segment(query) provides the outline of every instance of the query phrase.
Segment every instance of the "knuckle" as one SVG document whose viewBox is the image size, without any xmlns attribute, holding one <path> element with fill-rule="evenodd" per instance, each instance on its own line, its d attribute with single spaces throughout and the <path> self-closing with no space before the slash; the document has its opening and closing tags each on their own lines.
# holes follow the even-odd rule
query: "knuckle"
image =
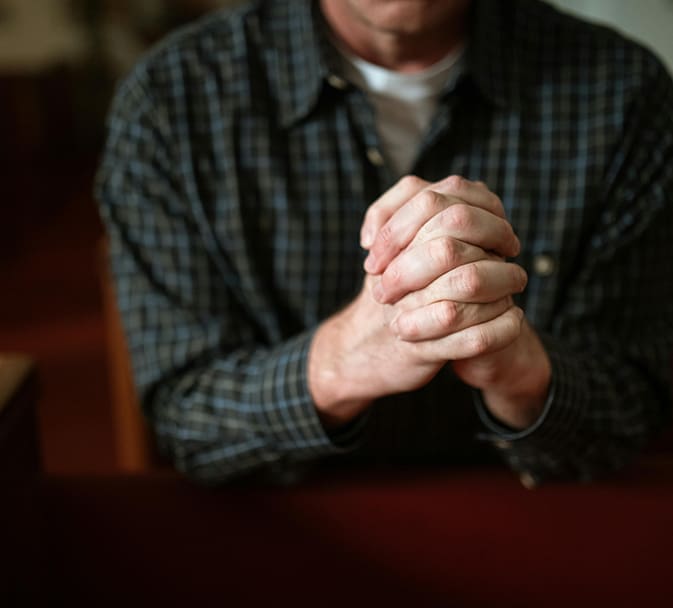
<svg viewBox="0 0 673 608">
<path fill-rule="evenodd" d="M 394 290 L 398 288 L 402 280 L 402 273 L 397 263 L 391 263 L 386 269 L 382 276 L 382 285 L 386 291 L 390 290 Z"/>
<path fill-rule="evenodd" d="M 457 203 L 447 208 L 442 214 L 445 225 L 448 229 L 457 230 L 462 232 L 470 227 L 472 220 L 471 208 L 467 205 L 461 203 Z"/>
<path fill-rule="evenodd" d="M 487 195 L 485 200 L 488 201 L 488 206 L 490 210 L 495 214 L 504 219 L 506 216 L 504 205 L 500 197 L 490 189 L 486 183 L 482 181 L 479 181 L 474 183 L 479 187 L 484 190 Z"/>
<path fill-rule="evenodd" d="M 454 241 L 451 237 L 441 237 L 431 241 L 429 245 L 429 254 L 434 263 L 439 267 L 447 270 L 455 266 L 456 256 L 456 249 Z"/>
<path fill-rule="evenodd" d="M 467 349 L 472 356 L 479 355 L 487 352 L 491 344 L 491 341 L 488 333 L 482 327 L 474 327 L 467 341 Z"/>
<path fill-rule="evenodd" d="M 414 315 L 401 314 L 397 321 L 398 332 L 401 338 L 412 341 L 418 338 L 420 334 L 420 328 L 417 320 Z"/>
<path fill-rule="evenodd" d="M 424 190 L 415 197 L 414 205 L 415 204 L 421 212 L 434 215 L 440 205 L 440 200 L 441 198 L 439 194 L 431 190 Z"/>
<path fill-rule="evenodd" d="M 455 193 L 461 191 L 465 187 L 466 179 L 458 175 L 452 175 L 447 178 L 446 185 L 448 189 Z"/>
<path fill-rule="evenodd" d="M 454 327 L 458 317 L 458 309 L 456 303 L 452 301 L 443 301 L 435 304 L 434 311 L 435 319 L 440 328 L 444 330 L 449 330 Z"/>
<path fill-rule="evenodd" d="M 482 287 L 483 279 L 479 267 L 475 264 L 467 264 L 462 267 L 461 277 L 462 289 L 465 296 L 469 298 L 478 295 Z"/>
<path fill-rule="evenodd" d="M 402 177 L 398 181 L 398 186 L 406 192 L 414 192 L 420 189 L 425 185 L 425 181 L 417 176 L 408 174 Z"/>
</svg>

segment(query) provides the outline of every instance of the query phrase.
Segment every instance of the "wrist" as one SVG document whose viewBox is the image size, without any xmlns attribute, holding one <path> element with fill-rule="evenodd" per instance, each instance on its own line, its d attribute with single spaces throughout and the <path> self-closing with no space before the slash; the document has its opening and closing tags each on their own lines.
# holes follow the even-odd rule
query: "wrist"
<svg viewBox="0 0 673 608">
<path fill-rule="evenodd" d="M 552 374 L 550 359 L 539 338 L 532 328 L 524 322 L 521 336 L 512 346 L 512 353 L 508 347 L 503 354 L 507 371 L 493 383 L 480 387 L 485 405 L 493 416 L 512 428 L 522 430 L 534 424 L 542 413 L 548 397 Z"/>
<path fill-rule="evenodd" d="M 548 393 L 548 384 L 544 390 L 534 393 L 529 391 L 515 392 L 506 392 L 495 389 L 482 389 L 482 397 L 485 405 L 492 415 L 507 426 L 516 430 L 523 430 L 533 425 L 543 413 Z"/>
<path fill-rule="evenodd" d="M 371 401 L 358 387 L 356 379 L 351 371 L 353 367 L 349 353 L 356 353 L 357 349 L 350 347 L 348 343 L 353 333 L 350 329 L 355 302 L 321 324 L 315 332 L 308 356 L 308 384 L 315 408 L 325 428 L 335 428 L 349 422 L 367 408 Z"/>
</svg>

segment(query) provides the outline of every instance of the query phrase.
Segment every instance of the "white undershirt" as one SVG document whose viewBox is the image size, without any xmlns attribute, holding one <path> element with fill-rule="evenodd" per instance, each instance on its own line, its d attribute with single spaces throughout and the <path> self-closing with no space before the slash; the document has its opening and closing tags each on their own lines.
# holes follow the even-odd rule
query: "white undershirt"
<svg viewBox="0 0 673 608">
<path fill-rule="evenodd" d="M 453 51 L 439 61 L 423 71 L 411 73 L 400 73 L 368 62 L 337 47 L 344 60 L 343 65 L 345 78 L 362 89 L 367 95 L 375 110 L 376 124 L 382 148 L 383 155 L 397 174 L 402 175 L 409 172 L 415 159 L 419 145 L 434 115 L 441 92 L 448 80 L 451 71 L 462 54 L 462 48 Z"/>
</svg>

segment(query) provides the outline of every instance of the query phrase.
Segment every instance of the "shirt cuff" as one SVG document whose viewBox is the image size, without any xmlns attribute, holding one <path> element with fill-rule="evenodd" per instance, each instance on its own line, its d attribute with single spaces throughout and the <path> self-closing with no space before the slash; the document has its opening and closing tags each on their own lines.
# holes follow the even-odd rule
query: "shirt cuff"
<svg viewBox="0 0 673 608">
<path fill-rule="evenodd" d="M 324 430 L 334 445 L 346 451 L 352 451 L 361 445 L 363 441 L 366 427 L 371 414 L 370 410 L 366 410 L 344 425 L 337 428 Z"/>
<path fill-rule="evenodd" d="M 577 444 L 576 440 L 588 405 L 588 398 L 590 387 L 586 371 L 572 354 L 564 351 L 563 347 L 554 338 L 541 334 L 540 337 L 550 358 L 552 370 L 552 377 L 549 394 L 539 417 L 531 426 L 521 430 L 512 429 L 496 419 L 487 408 L 480 391 L 473 391 L 475 406 L 486 431 L 478 434 L 477 439 L 490 442 L 497 448 L 506 452 L 516 452 L 519 457 L 514 460 L 521 465 L 516 468 L 524 468 L 528 470 L 545 461 L 555 460 L 559 456 L 566 456 L 572 453 Z"/>
<path fill-rule="evenodd" d="M 359 445 L 368 416 L 360 416 L 347 425 L 328 433 L 322 424 L 308 387 L 308 356 L 314 332 L 303 333 L 285 342 L 276 348 L 264 367 L 248 401 L 262 405 L 252 411 L 255 427 L 263 429 L 278 452 L 287 455 L 291 461 L 307 460 L 322 456 L 352 451 Z"/>
</svg>

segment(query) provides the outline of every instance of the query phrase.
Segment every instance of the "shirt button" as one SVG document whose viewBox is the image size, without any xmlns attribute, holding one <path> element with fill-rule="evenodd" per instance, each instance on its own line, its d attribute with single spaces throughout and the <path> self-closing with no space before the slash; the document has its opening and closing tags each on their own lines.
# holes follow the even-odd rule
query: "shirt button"
<svg viewBox="0 0 673 608">
<path fill-rule="evenodd" d="M 368 148 L 366 153 L 367 157 L 372 164 L 377 167 L 381 167 L 384 166 L 385 162 L 383 157 L 379 150 L 373 147 Z"/>
<path fill-rule="evenodd" d="M 549 276 L 553 274 L 555 270 L 555 261 L 550 255 L 546 254 L 540 254 L 535 256 L 533 262 L 533 270 L 538 276 L 545 277 Z"/>
<path fill-rule="evenodd" d="M 511 443 L 506 440 L 501 439 L 493 441 L 493 444 L 496 448 L 501 449 L 508 449 L 511 447 Z"/>
<path fill-rule="evenodd" d="M 336 89 L 340 90 L 344 90 L 348 87 L 348 83 L 346 80 L 335 74 L 329 74 L 327 77 L 327 81 L 329 85 Z"/>
<path fill-rule="evenodd" d="M 520 475 L 520 482 L 525 488 L 530 490 L 535 488 L 538 486 L 538 482 L 536 478 L 531 474 L 527 472 L 525 472 Z"/>
</svg>

